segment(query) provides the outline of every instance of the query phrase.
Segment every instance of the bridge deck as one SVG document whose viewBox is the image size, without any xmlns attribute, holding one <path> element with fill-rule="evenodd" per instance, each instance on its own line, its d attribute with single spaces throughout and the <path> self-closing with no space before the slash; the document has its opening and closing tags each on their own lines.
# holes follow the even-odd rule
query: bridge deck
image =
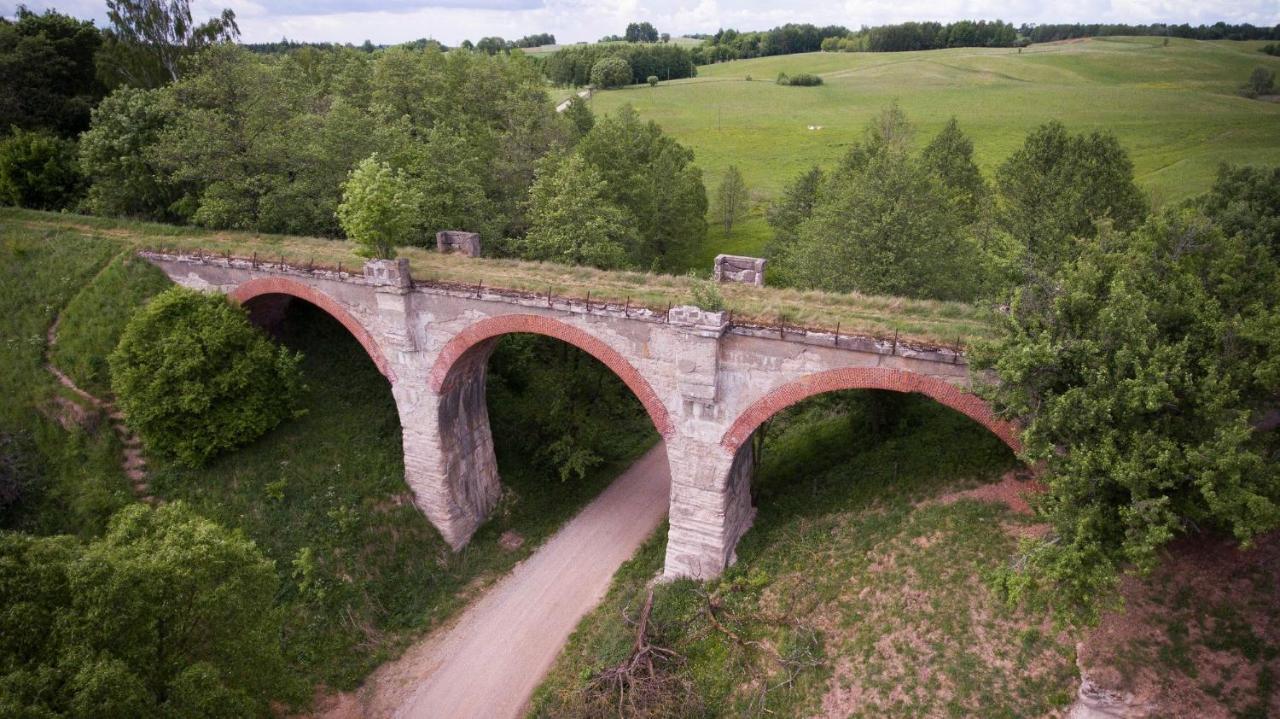
<svg viewBox="0 0 1280 719">
<path fill-rule="evenodd" d="M 838 341 L 836 330 L 844 341 L 868 341 L 872 345 L 914 346 L 919 352 L 934 348 L 960 348 L 971 340 L 992 336 L 993 329 L 987 309 L 968 304 L 725 284 L 720 286 L 737 332 L 770 332 L 807 341 Z M 533 298 L 548 298 L 553 302 L 610 304 L 631 311 L 648 310 L 661 316 L 668 307 L 691 302 L 691 280 L 685 277 L 576 267 L 504 259 L 468 258 L 413 247 L 400 249 L 419 285 Z M 297 269 L 338 271 L 358 274 L 362 262 L 349 242 L 316 238 L 221 231 L 5 208 L 0 213 L 3 227 L 42 231 L 61 231 L 103 236 L 135 244 L 140 250 L 217 255 Z"/>
</svg>

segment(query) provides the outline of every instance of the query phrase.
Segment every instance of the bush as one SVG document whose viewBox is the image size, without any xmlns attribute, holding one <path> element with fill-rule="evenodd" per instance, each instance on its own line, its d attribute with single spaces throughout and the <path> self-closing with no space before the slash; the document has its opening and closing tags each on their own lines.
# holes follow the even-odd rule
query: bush
<svg viewBox="0 0 1280 719">
<path fill-rule="evenodd" d="M 692 304 L 705 311 L 716 312 L 726 309 L 725 301 L 718 283 L 713 277 L 701 277 L 691 269 L 687 275 L 691 282 Z"/>
<path fill-rule="evenodd" d="M 44 210 L 58 210 L 71 206 L 78 201 L 83 182 L 78 168 L 76 143 L 44 132 L 17 130 L 12 136 L 0 142 L 0 203 Z"/>
<path fill-rule="evenodd" d="M 1262 95 L 1270 94 L 1274 89 L 1274 84 L 1275 76 L 1274 72 L 1264 67 L 1256 67 L 1252 72 L 1247 82 L 1241 89 L 1241 94 L 1246 97 L 1252 98 Z"/>
<path fill-rule="evenodd" d="M 646 78 L 646 82 L 651 86 L 656 86 L 659 82 L 659 78 L 655 75 L 651 75 Z"/>
<path fill-rule="evenodd" d="M 630 84 L 632 80 L 632 72 L 630 64 L 623 58 L 616 56 L 611 56 L 601 59 L 593 66 L 590 73 L 590 83 L 599 88 L 606 89 Z"/>
<path fill-rule="evenodd" d="M 788 75 L 784 72 L 780 72 L 776 79 L 776 84 L 781 85 L 790 85 L 790 79 Z"/>
<path fill-rule="evenodd" d="M 816 75 L 807 73 L 801 73 L 791 77 L 788 84 L 792 86 L 817 86 L 823 83 L 822 78 Z"/>
<path fill-rule="evenodd" d="M 1280 43 L 1269 43 L 1260 48 L 1259 51 L 1272 56 L 1280 56 Z"/>
<path fill-rule="evenodd" d="M 131 427 L 137 430 L 150 451 L 193 467 L 204 463 L 218 452 L 248 443 L 286 419 L 298 415 L 299 397 L 304 388 L 299 367 L 301 356 L 276 345 L 249 323 L 246 312 L 220 295 L 203 294 L 180 287 L 165 291 L 131 319 L 109 360 L 112 386 Z"/>
<path fill-rule="evenodd" d="M 753 81 L 753 79 L 752 75 L 748 74 L 745 77 L 745 81 L 749 82 Z"/>
</svg>

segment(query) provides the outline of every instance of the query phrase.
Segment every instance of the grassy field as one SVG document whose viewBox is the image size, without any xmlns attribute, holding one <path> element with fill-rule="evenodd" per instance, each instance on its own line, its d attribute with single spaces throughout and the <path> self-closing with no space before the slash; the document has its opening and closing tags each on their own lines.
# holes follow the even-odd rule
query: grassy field
<svg viewBox="0 0 1280 719">
<path fill-rule="evenodd" d="M 989 309 L 961 303 L 726 284 L 721 286 L 725 304 L 738 322 L 783 323 L 832 331 L 839 324 L 844 335 L 861 334 L 890 338 L 900 332 L 902 339 L 949 346 L 993 335 Z M 440 254 L 420 248 L 399 248 L 400 256 L 410 259 L 414 279 L 509 289 L 582 301 L 590 294 L 593 301 L 659 310 L 693 302 L 693 281 L 685 276 L 632 272 L 608 272 L 586 267 Z M 61 232 L 111 240 L 121 246 L 181 252 L 227 253 L 246 258 L 256 254 L 264 263 L 281 260 L 300 268 L 314 262 L 315 266 L 357 270 L 363 262 L 349 242 L 315 238 L 222 231 L 86 216 L 0 208 L 0 226 L 35 232 Z"/>
<path fill-rule="evenodd" d="M 1280 164 L 1280 104 L 1242 98 L 1234 94 L 1256 65 L 1280 70 L 1280 59 L 1257 52 L 1262 42 L 1172 40 L 1165 48 L 1161 38 L 1122 37 L 1036 45 L 1023 50 L 967 48 L 905 53 L 816 53 L 753 59 L 700 67 L 698 78 L 597 93 L 590 102 L 597 113 L 611 111 L 627 102 L 694 150 L 710 192 L 728 165 L 737 164 L 760 202 L 774 196 L 792 178 L 815 164 L 830 167 L 860 135 L 864 124 L 890 102 L 898 101 L 919 130 L 916 142 L 921 145 L 953 115 L 974 141 L 976 160 L 988 174 L 1021 144 L 1026 132 L 1049 120 L 1059 119 L 1074 131 L 1113 130 L 1134 160 L 1138 182 L 1158 202 L 1174 202 L 1207 189 L 1220 162 Z M 758 218 L 726 240 L 712 232 L 703 261 L 708 262 L 717 250 L 758 251 L 769 231 Z M 821 74 L 823 87 L 780 87 L 773 82 L 779 72 Z"/>
</svg>

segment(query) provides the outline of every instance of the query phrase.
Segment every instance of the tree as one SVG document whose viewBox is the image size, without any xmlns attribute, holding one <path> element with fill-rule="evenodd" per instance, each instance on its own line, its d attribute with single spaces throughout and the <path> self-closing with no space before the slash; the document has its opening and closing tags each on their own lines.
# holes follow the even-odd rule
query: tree
<svg viewBox="0 0 1280 719">
<path fill-rule="evenodd" d="M 0 203 L 37 209 L 56 210 L 75 205 L 82 191 L 83 179 L 78 168 L 75 142 L 43 132 L 17 130 L 13 135 L 0 141 Z"/>
<path fill-rule="evenodd" d="M 495 55 L 506 51 L 508 47 L 508 43 L 503 38 L 494 36 L 495 37 L 484 37 L 475 44 L 475 50 L 490 55 Z"/>
<path fill-rule="evenodd" d="M 1248 80 L 1241 90 L 1241 94 L 1251 98 L 1272 93 L 1274 89 L 1275 72 L 1267 68 L 1259 66 L 1254 68 L 1250 75 Z"/>
<path fill-rule="evenodd" d="M 344 188 L 343 199 L 337 210 L 342 226 L 349 238 L 359 245 L 361 255 L 381 259 L 395 257 L 395 245 L 406 243 L 416 222 L 416 213 L 426 200 L 402 172 L 393 169 L 374 154 L 357 165 L 352 171 Z"/>
<path fill-rule="evenodd" d="M 655 27 L 649 22 L 645 22 L 637 23 L 633 22 L 628 24 L 624 34 L 625 41 L 636 43 L 653 43 L 659 41 L 659 34 Z"/>
<path fill-rule="evenodd" d="M 962 224 L 969 225 L 978 220 L 989 196 L 989 187 L 973 159 L 973 143 L 959 128 L 954 116 L 923 150 L 921 159 L 926 169 L 935 175 L 957 209 Z"/>
<path fill-rule="evenodd" d="M 73 137 L 88 127 L 91 107 L 103 96 L 104 89 L 96 78 L 95 57 L 102 43 L 102 35 L 91 21 L 81 21 L 51 10 L 38 14 L 19 5 L 15 22 L 0 18 L 0 132 L 6 132 L 12 127 L 29 130 L 43 130 L 65 137 Z"/>
<path fill-rule="evenodd" d="M 1199 204 L 1205 213 L 1229 235 L 1242 234 L 1253 244 L 1268 248 L 1273 258 L 1280 263 L 1280 165 L 1268 168 L 1224 165 L 1219 168 L 1215 182 L 1210 191 L 1200 198 Z"/>
<path fill-rule="evenodd" d="M 591 68 L 590 77 L 591 84 L 602 89 L 606 89 L 628 85 L 632 83 L 632 69 L 629 63 L 621 57 L 614 55 L 610 55 L 600 60 Z"/>
<path fill-rule="evenodd" d="M 209 45 L 233 41 L 240 35 L 234 11 L 225 8 L 219 16 L 198 24 L 193 21 L 189 0 L 107 0 L 108 17 L 111 27 L 106 31 L 108 43 L 102 56 L 104 74 L 113 81 L 143 88 L 157 87 L 179 79 L 182 59 Z"/>
<path fill-rule="evenodd" d="M 1177 210 L 1153 218 L 1127 235 L 1104 227 L 1055 278 L 1039 280 L 1015 293 L 999 339 L 975 352 L 975 372 L 993 371 L 1000 383 L 984 390 L 1002 415 L 1022 422 L 1025 458 L 1043 464 L 1047 492 L 1037 500 L 1038 511 L 1053 529 L 1051 536 L 1026 546 L 1018 571 L 1005 572 L 999 586 L 1012 598 L 1047 603 L 1073 618 L 1092 618 L 1121 571 L 1149 569 L 1157 560 L 1157 550 L 1179 535 L 1224 532 L 1242 543 L 1280 524 L 1280 466 L 1273 461 L 1277 435 L 1252 431 L 1251 417 L 1275 403 L 1280 381 L 1280 277 L 1268 251 L 1241 234 L 1229 235 L 1193 210 Z"/>
<path fill-rule="evenodd" d="M 299 412 L 299 400 L 305 388 L 299 367 L 301 356 L 271 342 L 263 332 L 249 323 L 246 312 L 220 295 L 209 295 L 174 287 L 156 297 L 130 320 L 109 360 L 112 387 L 130 426 L 138 432 L 150 452 L 193 467 L 205 463 L 219 452 L 250 442 Z"/>
<path fill-rule="evenodd" d="M 269 701 L 295 693 L 279 648 L 280 616 L 274 605 L 277 582 L 275 567 L 250 540 L 198 516 L 180 502 L 153 509 L 135 503 L 115 515 L 105 536 L 83 546 L 70 537 L 37 537 L 15 533 L 0 534 L 0 621 L 6 640 L 0 647 L 0 710 L 23 716 L 85 716 L 142 718 L 270 716 Z"/>
<path fill-rule="evenodd" d="M 417 197 L 418 204 L 413 212 L 411 229 L 403 234 L 388 237 L 392 244 L 422 244 L 434 247 L 436 232 L 443 230 L 462 230 L 478 232 L 487 240 L 493 240 L 502 229 L 498 211 L 485 192 L 484 178 L 490 174 L 487 158 L 464 129 L 439 121 L 421 141 L 412 143 L 404 159 L 404 178 L 409 184 L 410 194 Z"/>
<path fill-rule="evenodd" d="M 595 123 L 594 115 L 586 101 L 575 95 L 569 102 L 562 114 L 569 121 L 575 139 L 579 139 L 584 136 L 591 130 Z"/>
<path fill-rule="evenodd" d="M 995 176 L 1000 225 L 1024 246 L 1028 272 L 1051 272 L 1071 260 L 1078 250 L 1077 239 L 1093 237 L 1098 220 L 1105 218 L 1120 232 L 1132 230 L 1141 223 L 1147 212 L 1146 200 L 1134 181 L 1132 162 L 1113 134 L 1096 131 L 1089 134 L 1071 135 L 1061 123 L 1053 121 L 1029 133 L 1022 146 L 999 167 Z"/>
<path fill-rule="evenodd" d="M 973 269 L 979 263 L 958 213 L 952 206 L 939 179 L 910 153 L 911 127 L 902 111 L 894 104 L 868 125 L 863 141 L 854 146 L 819 192 L 810 217 L 799 225 L 793 245 L 775 258 L 780 274 L 800 285 L 841 292 L 853 291 L 939 299 L 968 299 L 976 292 Z"/>
<path fill-rule="evenodd" d="M 578 145 L 578 152 L 605 178 L 607 197 L 634 217 L 638 240 L 631 257 L 631 264 L 641 267 L 680 265 L 684 255 L 701 244 L 706 234 L 707 197 L 700 170 L 693 162 L 693 152 L 668 136 L 652 121 L 644 123 L 629 104 L 612 114 L 599 119 Z"/>
<path fill-rule="evenodd" d="M 766 212 L 766 217 L 774 235 L 766 246 L 765 256 L 773 262 L 769 281 L 784 285 L 794 284 L 796 280 L 787 274 L 787 269 L 794 266 L 789 254 L 794 251 L 799 229 L 803 222 L 810 217 L 817 202 L 825 177 L 821 167 L 815 166 L 799 176 L 784 189 L 782 196 L 774 201 Z"/>
<path fill-rule="evenodd" d="M 629 212 L 610 201 L 604 180 L 596 169 L 575 153 L 562 159 L 552 156 L 543 160 L 530 193 L 530 228 L 526 236 L 516 244 L 517 252 L 526 259 L 547 260 L 569 264 L 584 264 L 606 269 L 623 268 L 636 243 L 635 222 Z"/>
<path fill-rule="evenodd" d="M 716 211 L 718 219 L 724 227 L 727 236 L 735 224 L 745 219 L 748 213 L 749 193 L 741 173 L 735 165 L 730 165 L 726 170 L 717 191 Z"/>
<path fill-rule="evenodd" d="M 159 141 L 162 134 L 172 123 L 174 112 L 162 91 L 137 89 L 125 87 L 117 90 L 103 100 L 93 111 L 91 128 L 81 135 L 79 150 L 80 167 L 89 183 L 87 206 L 93 213 L 108 216 L 133 216 L 162 220 L 175 218 L 171 206 L 181 197 L 181 188 L 169 180 L 151 157 L 151 150 Z"/>
</svg>

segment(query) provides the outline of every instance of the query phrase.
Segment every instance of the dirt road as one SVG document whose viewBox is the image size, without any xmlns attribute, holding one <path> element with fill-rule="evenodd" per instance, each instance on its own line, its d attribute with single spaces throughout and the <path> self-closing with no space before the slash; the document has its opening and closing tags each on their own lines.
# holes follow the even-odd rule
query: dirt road
<svg viewBox="0 0 1280 719">
<path fill-rule="evenodd" d="M 661 443 L 644 455 L 539 549 L 468 608 L 455 623 L 436 632 L 375 673 L 355 696 L 350 696 L 326 716 L 394 717 L 398 719 L 501 719 L 521 716 L 531 695 L 582 616 L 600 602 L 616 569 L 636 551 L 667 514 L 670 477 L 664 447 Z"/>
</svg>

